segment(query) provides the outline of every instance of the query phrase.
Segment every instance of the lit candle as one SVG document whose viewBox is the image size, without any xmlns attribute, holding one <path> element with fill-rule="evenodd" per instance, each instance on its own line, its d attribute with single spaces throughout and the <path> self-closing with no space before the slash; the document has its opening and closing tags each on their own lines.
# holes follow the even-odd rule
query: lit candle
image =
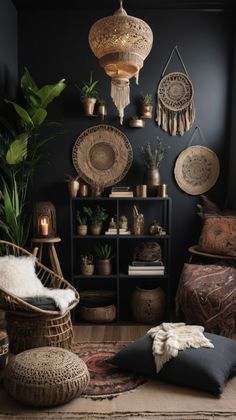
<svg viewBox="0 0 236 420">
<path fill-rule="evenodd" d="M 40 234 L 44 236 L 47 236 L 48 234 L 48 222 L 46 218 L 42 218 L 40 222 Z"/>
</svg>

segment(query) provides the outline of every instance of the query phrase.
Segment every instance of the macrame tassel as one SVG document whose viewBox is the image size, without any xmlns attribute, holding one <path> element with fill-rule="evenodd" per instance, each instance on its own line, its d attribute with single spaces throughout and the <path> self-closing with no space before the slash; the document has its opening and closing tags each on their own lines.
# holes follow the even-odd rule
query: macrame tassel
<svg viewBox="0 0 236 420">
<path fill-rule="evenodd" d="M 127 81 L 115 79 L 116 80 L 112 80 L 111 85 L 111 96 L 115 105 L 118 110 L 120 119 L 120 124 L 123 125 L 124 109 L 130 102 L 130 92 L 129 81 Z"/>
<path fill-rule="evenodd" d="M 183 112 L 180 112 L 179 115 L 179 122 L 178 131 L 180 136 L 184 136 L 183 135 L 185 131 L 185 127 L 184 118 Z"/>
<path fill-rule="evenodd" d="M 139 71 L 138 71 L 135 76 L 136 83 L 138 86 L 139 82 Z"/>
<path fill-rule="evenodd" d="M 192 125 L 195 119 L 195 107 L 193 101 L 192 101 L 190 105 L 190 117 L 191 125 Z"/>
<path fill-rule="evenodd" d="M 168 130 L 168 110 L 166 108 L 162 107 L 162 125 L 161 125 L 163 130 L 167 132 Z"/>
<path fill-rule="evenodd" d="M 158 101 L 157 106 L 157 112 L 156 121 L 159 127 L 161 126 L 162 114 L 160 101 Z"/>
</svg>

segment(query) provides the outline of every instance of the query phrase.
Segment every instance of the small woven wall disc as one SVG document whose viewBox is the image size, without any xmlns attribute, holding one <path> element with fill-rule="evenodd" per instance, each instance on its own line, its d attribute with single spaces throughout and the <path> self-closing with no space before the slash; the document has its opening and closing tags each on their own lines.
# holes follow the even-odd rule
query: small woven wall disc
<svg viewBox="0 0 236 420">
<path fill-rule="evenodd" d="M 220 166 L 218 158 L 214 151 L 206 147 L 202 146 L 191 146 L 182 151 L 178 157 L 175 164 L 174 173 L 175 179 L 180 188 L 187 193 L 193 195 L 199 195 L 204 193 L 211 189 L 215 184 L 219 176 L 220 170 Z"/>
</svg>

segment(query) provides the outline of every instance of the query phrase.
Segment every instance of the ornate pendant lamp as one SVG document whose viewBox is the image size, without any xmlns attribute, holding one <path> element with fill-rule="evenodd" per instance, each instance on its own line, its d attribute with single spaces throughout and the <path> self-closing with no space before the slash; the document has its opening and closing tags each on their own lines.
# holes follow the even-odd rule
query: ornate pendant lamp
<svg viewBox="0 0 236 420">
<path fill-rule="evenodd" d="M 111 85 L 111 96 L 119 112 L 121 125 L 123 123 L 124 109 L 130 102 L 130 92 L 129 81 L 134 75 L 138 84 L 139 71 L 143 66 L 144 59 L 148 56 L 152 47 L 153 37 L 151 28 L 142 20 L 133 16 L 129 16 L 123 8 L 123 2 L 120 0 L 120 8 L 111 16 L 105 17 L 94 23 L 89 32 L 89 43 L 92 50 L 95 55 L 99 60 L 100 65 L 104 68 L 106 74 L 112 78 Z"/>
</svg>

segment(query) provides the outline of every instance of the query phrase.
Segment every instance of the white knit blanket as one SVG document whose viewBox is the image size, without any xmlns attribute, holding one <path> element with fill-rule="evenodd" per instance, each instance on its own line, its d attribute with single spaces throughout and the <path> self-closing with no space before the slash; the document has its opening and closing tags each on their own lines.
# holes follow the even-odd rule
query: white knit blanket
<svg viewBox="0 0 236 420">
<path fill-rule="evenodd" d="M 184 350 L 190 347 L 196 348 L 203 347 L 214 348 L 214 346 L 209 339 L 206 338 L 203 333 L 205 327 L 193 325 L 187 325 L 184 323 L 163 323 L 149 330 L 147 333 L 149 335 L 153 338 L 152 350 L 155 361 L 157 374 L 162 368 L 162 366 L 172 358 L 177 356 L 180 350 Z"/>
</svg>

